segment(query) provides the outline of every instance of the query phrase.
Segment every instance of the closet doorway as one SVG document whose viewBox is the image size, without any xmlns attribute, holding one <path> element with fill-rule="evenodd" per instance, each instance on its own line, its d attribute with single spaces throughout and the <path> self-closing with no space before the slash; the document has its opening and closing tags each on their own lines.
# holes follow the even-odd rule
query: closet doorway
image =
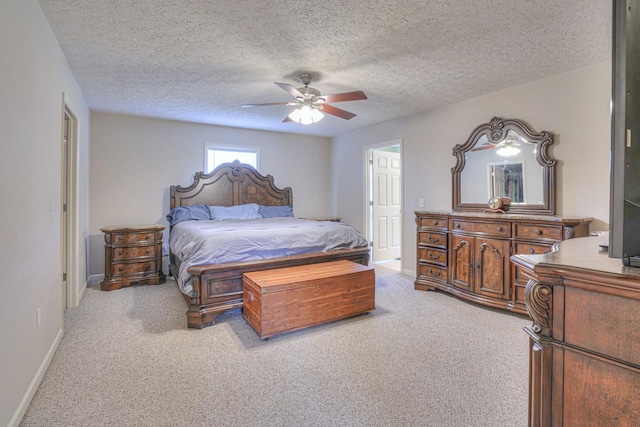
<svg viewBox="0 0 640 427">
<path fill-rule="evenodd" d="M 401 272 L 402 222 L 401 200 L 402 190 L 402 140 L 396 140 L 378 145 L 366 147 L 365 153 L 367 165 L 367 184 L 366 217 L 368 239 L 371 243 L 371 252 L 372 262 L 386 264 Z"/>
</svg>

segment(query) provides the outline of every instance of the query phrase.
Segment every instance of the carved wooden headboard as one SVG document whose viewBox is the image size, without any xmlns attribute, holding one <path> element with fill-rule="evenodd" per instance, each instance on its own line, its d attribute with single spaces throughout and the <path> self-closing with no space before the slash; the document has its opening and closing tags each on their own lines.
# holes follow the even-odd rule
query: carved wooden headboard
<svg viewBox="0 0 640 427">
<path fill-rule="evenodd" d="M 204 204 L 214 206 L 230 206 L 251 203 L 267 206 L 293 206 L 292 188 L 288 187 L 281 189 L 275 186 L 273 177 L 269 175 L 264 176 L 249 164 L 243 164 L 236 160 L 232 163 L 226 163 L 219 166 L 209 174 L 202 172 L 197 172 L 194 177 L 194 181 L 188 188 L 177 185 L 170 187 L 170 208 L 181 206 L 192 206 L 198 204 Z"/>
</svg>

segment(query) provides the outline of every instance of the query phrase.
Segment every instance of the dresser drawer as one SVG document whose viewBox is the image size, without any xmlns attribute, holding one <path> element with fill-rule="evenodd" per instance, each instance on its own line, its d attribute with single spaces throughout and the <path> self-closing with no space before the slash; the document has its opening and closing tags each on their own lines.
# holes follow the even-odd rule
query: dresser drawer
<svg viewBox="0 0 640 427">
<path fill-rule="evenodd" d="M 418 247 L 418 258 L 420 262 L 426 262 L 439 265 L 446 266 L 447 264 L 447 251 L 444 249 L 432 248 L 428 248 Z"/>
<path fill-rule="evenodd" d="M 536 244 L 521 242 L 515 242 L 515 254 L 541 254 L 550 253 L 554 244 Z"/>
<path fill-rule="evenodd" d="M 541 239 L 558 241 L 562 240 L 563 232 L 563 227 L 560 225 L 555 226 L 551 225 L 519 224 L 515 224 L 515 237 L 521 239 Z"/>
<path fill-rule="evenodd" d="M 122 247 L 113 249 L 113 260 L 115 261 L 125 259 L 136 258 L 148 256 L 156 256 L 156 250 L 155 246 L 144 246 L 142 247 Z"/>
<path fill-rule="evenodd" d="M 447 230 L 448 224 L 448 217 L 419 217 L 418 222 L 418 227 L 423 228 L 434 228 L 443 230 Z"/>
<path fill-rule="evenodd" d="M 447 283 L 447 269 L 443 267 L 432 265 L 419 264 L 419 269 L 418 274 L 423 278 L 431 280 L 435 280 L 443 283 Z"/>
<path fill-rule="evenodd" d="M 121 275 L 152 272 L 156 271 L 156 263 L 154 259 L 149 261 L 130 263 L 113 263 L 113 271 L 115 275 Z"/>
<path fill-rule="evenodd" d="M 154 239 L 155 233 L 149 232 L 144 233 L 131 233 L 113 234 L 113 244 L 124 243 L 133 243 L 137 242 L 141 243 L 146 242 L 152 242 Z"/>
<path fill-rule="evenodd" d="M 428 246 L 441 248 L 446 249 L 447 247 L 447 233 L 431 232 L 418 232 L 418 244 L 422 246 Z"/>
<path fill-rule="evenodd" d="M 510 237 L 511 235 L 510 222 L 478 222 L 456 219 L 452 219 L 451 229 L 455 232 L 457 231 L 461 231 L 481 234 L 494 237 Z"/>
</svg>

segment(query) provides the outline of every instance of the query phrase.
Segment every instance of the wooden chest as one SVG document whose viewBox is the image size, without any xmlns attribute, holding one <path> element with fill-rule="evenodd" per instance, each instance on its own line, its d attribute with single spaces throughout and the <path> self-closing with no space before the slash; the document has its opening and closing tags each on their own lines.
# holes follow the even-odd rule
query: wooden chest
<svg viewBox="0 0 640 427">
<path fill-rule="evenodd" d="M 375 279 L 374 268 L 343 260 L 330 262 L 245 273 L 243 277 L 243 316 L 262 338 L 365 313 L 375 309 Z"/>
</svg>

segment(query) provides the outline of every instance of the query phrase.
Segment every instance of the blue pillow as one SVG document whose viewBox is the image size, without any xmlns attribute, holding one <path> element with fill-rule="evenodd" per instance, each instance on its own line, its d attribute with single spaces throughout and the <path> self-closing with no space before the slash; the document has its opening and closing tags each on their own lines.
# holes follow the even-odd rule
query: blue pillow
<svg viewBox="0 0 640 427">
<path fill-rule="evenodd" d="M 258 205 L 253 203 L 251 204 L 238 205 L 229 207 L 219 206 L 209 206 L 212 219 L 220 221 L 220 220 L 233 219 L 255 219 L 262 218 L 258 212 Z"/>
<path fill-rule="evenodd" d="M 165 216 L 171 227 L 172 226 L 181 222 L 191 220 L 211 220 L 211 214 L 207 205 L 202 204 L 191 206 L 180 206 L 174 208 Z"/>
<path fill-rule="evenodd" d="M 292 206 L 260 206 L 258 211 L 262 218 L 285 217 L 294 217 Z"/>
</svg>

